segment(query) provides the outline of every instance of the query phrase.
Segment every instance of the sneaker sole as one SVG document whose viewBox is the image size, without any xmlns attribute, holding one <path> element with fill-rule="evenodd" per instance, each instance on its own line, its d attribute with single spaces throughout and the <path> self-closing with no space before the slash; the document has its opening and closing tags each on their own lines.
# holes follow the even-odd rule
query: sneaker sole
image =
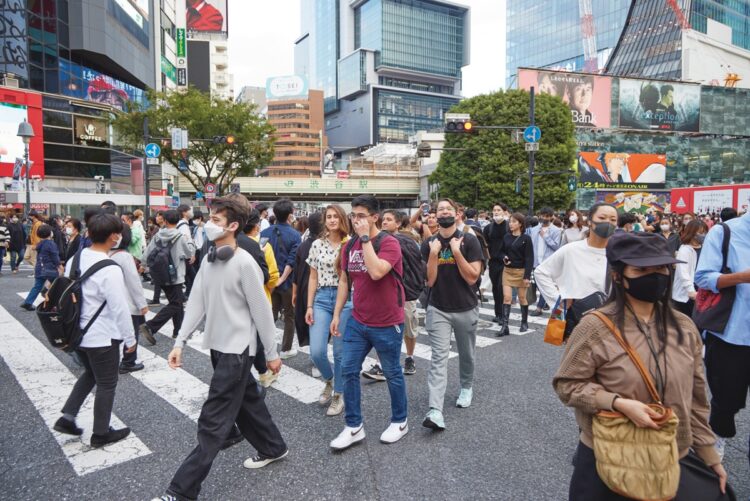
<svg viewBox="0 0 750 501">
<path fill-rule="evenodd" d="M 326 410 L 326 416 L 331 417 L 336 416 L 341 414 L 344 410 L 343 405 L 342 408 L 336 412 L 331 412 L 330 409 Z"/>
<path fill-rule="evenodd" d="M 396 443 L 402 439 L 408 434 L 409 430 L 408 426 L 405 431 L 396 439 L 391 441 L 387 441 L 382 438 L 381 436 L 380 441 L 380 442 L 384 444 L 392 444 Z"/>
<path fill-rule="evenodd" d="M 386 378 L 383 376 L 375 376 L 365 372 L 365 373 L 360 374 L 367 379 L 369 379 L 375 381 L 386 381 Z"/>
<path fill-rule="evenodd" d="M 340 452 L 346 450 L 351 447 L 362 442 L 366 437 L 367 436 L 362 436 L 362 437 L 352 442 L 348 445 L 344 447 L 339 448 L 332 446 L 329 447 L 335 452 Z"/>
<path fill-rule="evenodd" d="M 457 408 L 469 408 L 471 405 L 471 403 L 470 403 L 466 405 L 462 405 L 457 402 L 456 405 Z"/>
<path fill-rule="evenodd" d="M 403 373 L 405 375 L 412 375 L 416 374 L 416 370 L 406 372 L 408 371 L 404 370 Z"/>
<path fill-rule="evenodd" d="M 67 435 L 76 436 L 80 436 L 84 433 L 83 432 L 79 433 L 73 431 L 56 425 L 52 428 L 56 431 Z"/>
<path fill-rule="evenodd" d="M 148 341 L 149 345 L 153 346 L 157 344 L 157 341 L 155 337 L 151 333 L 141 332 L 140 334 Z"/>
<path fill-rule="evenodd" d="M 284 458 L 288 455 L 289 451 L 288 450 L 283 454 L 276 458 L 272 458 L 266 459 L 260 463 L 253 463 L 249 466 L 243 461 L 243 467 L 250 469 L 259 469 L 268 465 L 276 461 L 280 460 Z"/>
<path fill-rule="evenodd" d="M 144 369 L 146 367 L 141 367 L 139 368 L 130 368 L 124 369 L 126 368 L 120 368 L 119 370 L 119 374 L 126 374 L 139 371 Z"/>
<path fill-rule="evenodd" d="M 435 431 L 444 431 L 446 427 L 441 427 L 437 424 L 427 418 L 422 422 L 422 426 L 426 428 L 431 429 Z"/>
</svg>

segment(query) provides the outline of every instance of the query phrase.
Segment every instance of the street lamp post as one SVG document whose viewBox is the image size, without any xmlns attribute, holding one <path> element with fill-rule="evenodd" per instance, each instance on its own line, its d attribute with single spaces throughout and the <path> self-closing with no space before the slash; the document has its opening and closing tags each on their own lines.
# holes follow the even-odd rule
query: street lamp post
<svg viewBox="0 0 750 501">
<path fill-rule="evenodd" d="M 28 121 L 25 120 L 19 124 L 17 136 L 21 138 L 25 147 L 25 153 L 26 183 L 26 199 L 25 216 L 27 219 L 31 208 L 30 185 L 29 147 L 30 141 L 35 136 L 33 128 Z"/>
</svg>

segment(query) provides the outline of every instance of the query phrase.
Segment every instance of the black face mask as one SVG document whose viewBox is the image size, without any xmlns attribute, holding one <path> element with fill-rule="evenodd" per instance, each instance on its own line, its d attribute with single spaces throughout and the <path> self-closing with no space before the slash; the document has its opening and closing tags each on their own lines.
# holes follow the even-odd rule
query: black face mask
<svg viewBox="0 0 750 501">
<path fill-rule="evenodd" d="M 448 216 L 446 217 L 438 217 L 437 220 L 439 226 L 443 228 L 449 228 L 455 224 L 455 217 L 453 216 Z"/>
<path fill-rule="evenodd" d="M 600 238 L 607 239 L 613 234 L 615 230 L 615 226 L 610 223 L 604 222 L 595 222 L 594 224 L 593 233 L 600 237 Z"/>
<path fill-rule="evenodd" d="M 654 303 L 661 299 L 666 295 L 671 279 L 670 275 L 665 275 L 661 273 L 653 273 L 634 278 L 626 277 L 629 287 L 625 289 L 627 293 L 634 298 L 645 302 Z"/>
</svg>

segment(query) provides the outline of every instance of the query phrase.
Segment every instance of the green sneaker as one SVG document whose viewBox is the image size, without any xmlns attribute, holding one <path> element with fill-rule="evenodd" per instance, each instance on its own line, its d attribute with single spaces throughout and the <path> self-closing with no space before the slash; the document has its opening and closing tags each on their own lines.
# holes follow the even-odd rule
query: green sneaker
<svg viewBox="0 0 750 501">
<path fill-rule="evenodd" d="M 469 389 L 461 389 L 459 396 L 456 402 L 456 406 L 460 408 L 468 408 L 472 402 L 473 391 L 470 387 Z"/>
<path fill-rule="evenodd" d="M 445 424 L 442 412 L 436 409 L 431 408 L 424 420 L 422 426 L 429 428 L 436 431 L 441 431 L 446 429 Z"/>
</svg>

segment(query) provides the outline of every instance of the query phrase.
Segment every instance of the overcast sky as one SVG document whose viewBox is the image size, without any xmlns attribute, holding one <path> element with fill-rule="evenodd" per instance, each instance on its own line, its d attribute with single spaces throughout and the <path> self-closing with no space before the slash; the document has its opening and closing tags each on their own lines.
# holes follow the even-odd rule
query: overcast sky
<svg viewBox="0 0 750 501">
<path fill-rule="evenodd" d="M 230 71 L 234 76 L 235 96 L 244 85 L 264 86 L 267 77 L 293 74 L 294 66 L 293 43 L 300 33 L 299 0 L 229 0 L 229 43 Z M 471 64 L 464 68 L 463 93 L 467 97 L 503 88 L 505 76 L 505 0 L 453 0 L 471 7 Z"/>
</svg>

